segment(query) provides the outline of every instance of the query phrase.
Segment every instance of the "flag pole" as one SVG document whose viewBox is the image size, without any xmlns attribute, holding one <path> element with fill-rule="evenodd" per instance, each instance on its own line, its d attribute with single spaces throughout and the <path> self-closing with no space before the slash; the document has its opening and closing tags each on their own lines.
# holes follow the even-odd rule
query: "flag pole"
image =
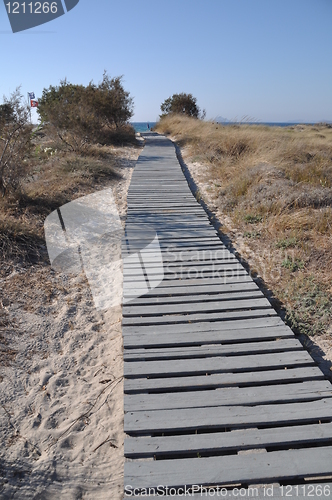
<svg viewBox="0 0 332 500">
<path fill-rule="evenodd" d="M 30 120 L 30 124 L 32 124 L 31 108 L 31 105 L 30 94 L 28 91 L 28 102 L 29 110 Z"/>
</svg>

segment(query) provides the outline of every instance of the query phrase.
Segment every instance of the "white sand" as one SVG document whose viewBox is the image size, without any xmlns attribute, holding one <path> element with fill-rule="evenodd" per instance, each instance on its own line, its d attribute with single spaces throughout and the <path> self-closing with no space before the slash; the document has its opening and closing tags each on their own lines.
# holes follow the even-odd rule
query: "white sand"
<svg viewBox="0 0 332 500">
<path fill-rule="evenodd" d="M 3 290 L 3 306 L 9 315 L 10 325 L 6 333 L 7 337 L 14 340 L 9 346 L 19 352 L 10 366 L 0 367 L 0 499 L 31 499 L 121 499 L 123 491 L 123 366 L 121 321 L 122 317 L 121 304 L 104 312 L 97 312 L 85 274 L 68 275 L 51 270 L 50 266 L 37 266 L 29 269 L 19 268 L 0 285 Z M 133 161 L 125 164 L 122 172 L 124 179 L 118 182 L 113 191 L 121 220 L 124 221 L 126 210 L 126 197 L 133 168 Z M 134 160 L 139 151 L 132 151 L 127 159 Z"/>
</svg>

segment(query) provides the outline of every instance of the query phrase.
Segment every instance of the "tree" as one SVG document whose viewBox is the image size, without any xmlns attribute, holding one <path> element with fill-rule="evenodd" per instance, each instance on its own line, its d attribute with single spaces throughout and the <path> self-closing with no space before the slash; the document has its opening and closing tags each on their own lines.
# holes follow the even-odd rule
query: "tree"
<svg viewBox="0 0 332 500">
<path fill-rule="evenodd" d="M 18 87 L 9 98 L 3 97 L 4 104 L 0 105 L 0 190 L 3 197 L 10 190 L 15 191 L 19 188 L 21 180 L 27 169 L 28 162 L 27 161 L 31 146 L 31 127 L 29 120 L 30 113 L 29 108 L 25 103 Z"/>
<path fill-rule="evenodd" d="M 42 96 L 39 100 L 38 113 L 42 121 L 53 127 L 57 135 L 61 140 L 70 150 L 77 151 L 81 149 L 87 144 L 93 121 L 92 111 L 86 100 L 86 90 L 84 86 L 71 84 L 66 80 L 61 81 L 59 86 L 51 86 L 47 89 L 44 89 Z"/>
<path fill-rule="evenodd" d="M 43 91 L 42 97 L 39 101 L 38 113 L 43 121 L 53 126 L 59 138 L 71 150 L 78 151 L 85 147 L 89 142 L 111 142 L 114 135 L 114 130 L 118 130 L 126 124 L 133 114 L 133 101 L 129 93 L 125 91 L 121 83 L 122 77 L 110 78 L 105 70 L 101 84 L 96 85 L 91 82 L 86 88 L 82 85 L 74 85 L 65 80 L 61 81 L 59 86 L 51 86 Z"/>
<path fill-rule="evenodd" d="M 103 122 L 110 128 L 114 127 L 118 128 L 123 125 L 126 124 L 133 115 L 133 100 L 130 96 L 129 92 L 125 91 L 121 82 L 122 76 L 120 77 L 110 78 L 105 70 L 104 72 L 102 82 L 95 89 L 95 98 L 93 104 L 101 122 Z"/>
<path fill-rule="evenodd" d="M 199 116 L 200 110 L 197 104 L 197 99 L 190 94 L 183 93 L 179 94 L 175 94 L 164 101 L 161 105 L 161 109 L 162 113 L 161 117 L 171 114 L 183 114 L 191 117 L 198 118 Z"/>
</svg>

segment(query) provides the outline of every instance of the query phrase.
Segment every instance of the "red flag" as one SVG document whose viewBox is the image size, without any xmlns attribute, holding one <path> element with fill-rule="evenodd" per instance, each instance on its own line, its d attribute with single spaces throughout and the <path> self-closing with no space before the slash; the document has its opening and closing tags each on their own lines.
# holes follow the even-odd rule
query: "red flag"
<svg viewBox="0 0 332 500">
<path fill-rule="evenodd" d="M 31 106 L 32 108 L 37 107 L 38 107 L 38 101 L 34 100 L 31 100 Z"/>
</svg>

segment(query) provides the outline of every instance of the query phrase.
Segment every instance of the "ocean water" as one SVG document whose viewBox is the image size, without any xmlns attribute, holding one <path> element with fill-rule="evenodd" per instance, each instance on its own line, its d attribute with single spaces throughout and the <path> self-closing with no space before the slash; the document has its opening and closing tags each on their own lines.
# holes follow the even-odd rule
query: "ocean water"
<svg viewBox="0 0 332 500">
<path fill-rule="evenodd" d="M 244 124 L 253 125 L 266 125 L 272 127 L 287 127 L 297 125 L 314 125 L 314 123 L 294 122 L 243 122 Z M 156 125 L 156 122 L 132 122 L 131 124 L 134 128 L 136 132 L 146 132 L 149 130 L 148 126 L 149 124 L 150 130 Z M 233 125 L 238 122 L 224 121 L 220 121 L 220 122 L 211 120 L 212 122 L 217 123 L 224 125 Z"/>
<path fill-rule="evenodd" d="M 150 131 L 152 127 L 156 125 L 156 122 L 131 122 L 131 124 L 134 128 L 136 133 L 137 132 L 145 132 L 149 131 L 148 124 L 150 128 Z"/>
</svg>

